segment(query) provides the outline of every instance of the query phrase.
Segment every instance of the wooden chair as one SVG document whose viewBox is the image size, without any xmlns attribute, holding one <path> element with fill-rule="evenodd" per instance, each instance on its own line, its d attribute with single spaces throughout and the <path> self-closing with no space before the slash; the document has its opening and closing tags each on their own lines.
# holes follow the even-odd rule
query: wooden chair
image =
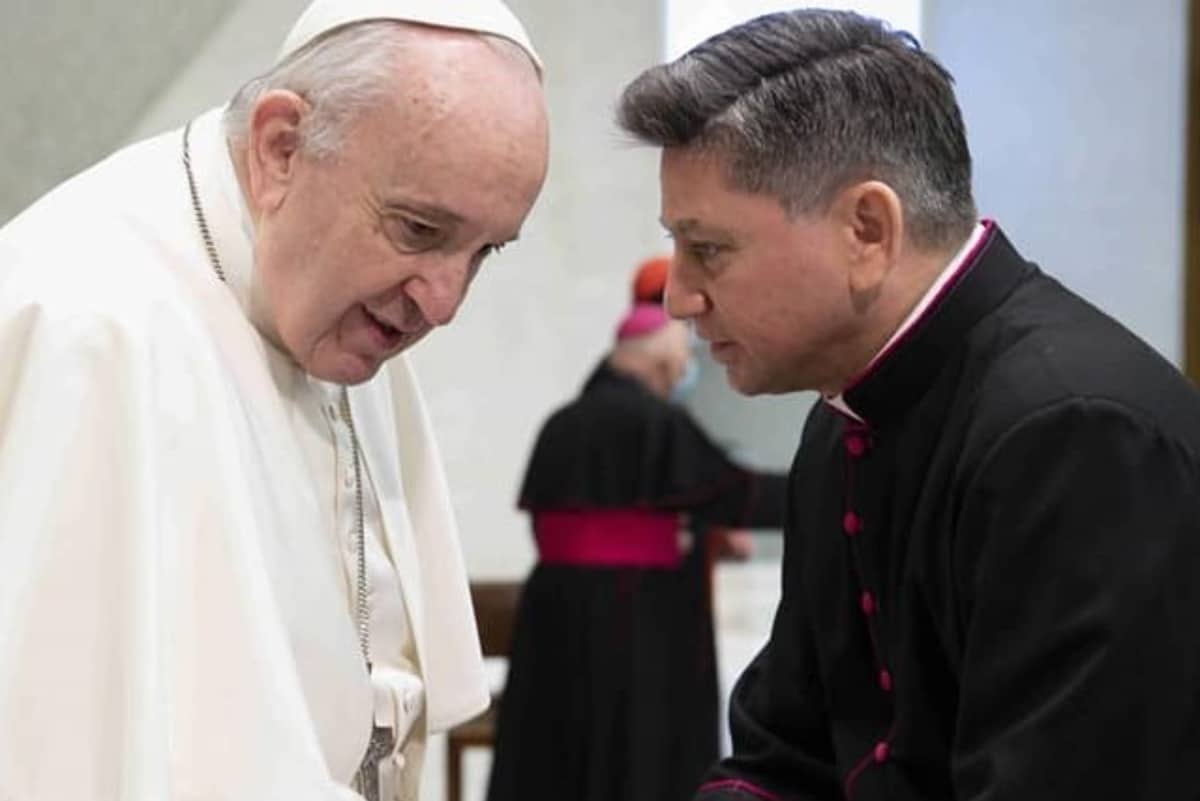
<svg viewBox="0 0 1200 801">
<path fill-rule="evenodd" d="M 483 655 L 487 657 L 507 657 L 510 652 L 514 624 L 522 586 L 521 582 L 479 581 L 470 583 L 470 592 Z M 490 707 L 476 718 L 452 729 L 447 736 L 446 787 L 447 801 L 462 801 L 462 756 L 466 749 L 476 747 L 492 747 L 495 737 L 495 727 L 499 694 L 494 692 Z"/>
</svg>

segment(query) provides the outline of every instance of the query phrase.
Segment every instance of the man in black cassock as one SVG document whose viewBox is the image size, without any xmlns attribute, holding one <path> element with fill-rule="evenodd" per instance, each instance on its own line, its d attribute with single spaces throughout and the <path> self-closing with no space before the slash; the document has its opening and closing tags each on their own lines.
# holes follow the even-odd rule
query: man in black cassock
<svg viewBox="0 0 1200 801">
<path fill-rule="evenodd" d="M 1192 385 L 1143 342 L 1021 257 L 995 223 L 978 219 L 971 194 L 969 153 L 949 74 L 908 35 L 850 13 L 804 10 L 764 16 L 712 38 L 671 64 L 650 69 L 626 88 L 618 113 L 625 130 L 662 149 L 663 220 L 677 246 L 666 289 L 670 313 L 692 321 L 735 388 L 747 394 L 815 389 L 824 395 L 807 420 L 792 471 L 780 604 L 769 642 L 738 682 L 730 711 L 735 753 L 716 767 L 696 796 L 704 801 L 876 801 L 1107 799 L 1150 801 L 1200 798 L 1200 399 Z"/>
<path fill-rule="evenodd" d="M 681 522 L 779 528 L 782 524 L 786 478 L 749 470 L 730 459 L 670 397 L 690 357 L 687 329 L 655 303 L 636 305 L 619 326 L 617 346 L 589 377 L 579 397 L 553 414 L 539 434 L 520 494 L 520 506 L 531 514 L 539 559 L 524 587 L 500 712 L 488 800 L 570 799 L 574 801 L 686 801 L 718 754 L 718 694 L 712 625 L 702 545 L 681 543 Z"/>
</svg>

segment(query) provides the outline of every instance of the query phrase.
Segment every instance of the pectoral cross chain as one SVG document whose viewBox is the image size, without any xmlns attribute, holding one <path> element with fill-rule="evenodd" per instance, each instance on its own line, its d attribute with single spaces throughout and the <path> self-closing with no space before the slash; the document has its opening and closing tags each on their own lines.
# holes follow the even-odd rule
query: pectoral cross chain
<svg viewBox="0 0 1200 801">
<path fill-rule="evenodd" d="M 369 676 L 371 671 L 370 656 L 368 597 L 369 591 L 366 563 L 365 526 L 363 504 L 363 479 L 360 458 L 360 447 L 351 412 L 347 388 L 343 387 L 341 393 L 341 406 L 344 419 L 350 431 L 355 482 L 355 525 L 357 566 L 355 612 L 361 651 Z M 394 737 L 391 729 L 373 726 L 366 754 L 354 778 L 354 789 L 368 801 L 381 801 L 379 767 L 394 751 Z M 196 222 L 211 265 L 220 281 L 225 282 L 226 277 L 204 214 L 191 164 L 189 137 L 191 126 L 190 121 L 183 129 L 182 158 Z"/>
<path fill-rule="evenodd" d="M 392 729 L 378 726 L 373 726 L 370 740 L 365 754 L 354 781 L 354 789 L 368 801 L 381 801 L 379 767 L 391 754 L 394 748 Z"/>
</svg>

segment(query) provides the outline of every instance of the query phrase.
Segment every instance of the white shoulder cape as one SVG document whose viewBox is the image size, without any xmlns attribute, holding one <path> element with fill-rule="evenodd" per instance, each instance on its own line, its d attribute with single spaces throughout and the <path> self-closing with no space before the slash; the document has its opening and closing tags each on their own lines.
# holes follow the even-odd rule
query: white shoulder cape
<svg viewBox="0 0 1200 801">
<path fill-rule="evenodd" d="M 214 279 L 195 229 L 176 131 L 127 149 L 65 184 L 0 231 L 0 799 L 7 801 L 234 801 L 342 799 L 370 731 L 371 700 L 331 533 L 317 524 L 316 499 L 267 360 L 268 346 L 251 325 L 227 286 Z M 436 731 L 468 718 L 487 704 L 487 690 L 443 473 L 416 385 L 401 357 L 372 381 L 352 390 L 353 409 L 402 581 L 427 694 L 427 724 Z M 237 259 L 238 215 L 213 189 L 215 164 L 223 155 L 216 113 L 208 113 L 192 134 L 201 193 L 218 246 Z"/>
</svg>

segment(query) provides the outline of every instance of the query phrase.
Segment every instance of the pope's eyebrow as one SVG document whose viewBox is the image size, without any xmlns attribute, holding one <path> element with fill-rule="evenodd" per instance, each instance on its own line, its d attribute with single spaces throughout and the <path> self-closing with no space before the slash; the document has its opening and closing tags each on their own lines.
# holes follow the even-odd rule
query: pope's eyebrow
<svg viewBox="0 0 1200 801">
<path fill-rule="evenodd" d="M 401 200 L 397 199 L 384 202 L 383 207 L 384 211 L 413 213 L 438 224 L 460 224 L 465 220 L 462 216 L 444 207 L 433 204 L 410 200 Z"/>
</svg>

